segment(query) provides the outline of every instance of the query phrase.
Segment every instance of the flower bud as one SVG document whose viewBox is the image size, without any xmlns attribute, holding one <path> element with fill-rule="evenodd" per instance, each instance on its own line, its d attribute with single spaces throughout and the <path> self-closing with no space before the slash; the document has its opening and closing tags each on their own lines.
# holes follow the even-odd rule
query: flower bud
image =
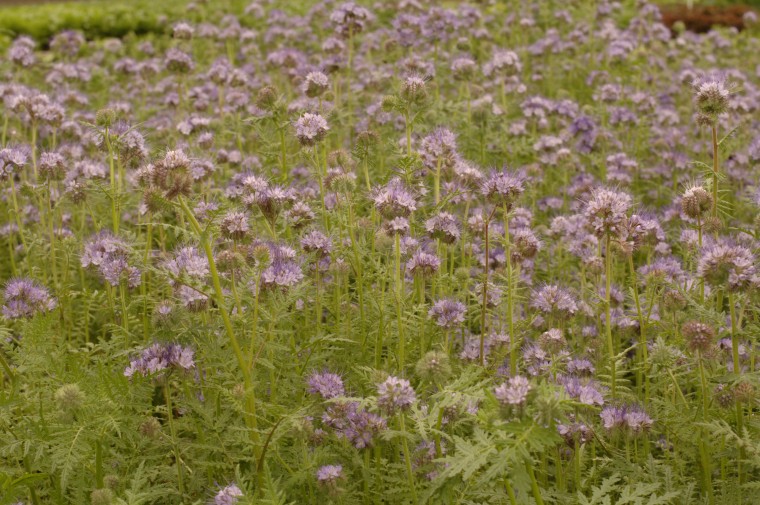
<svg viewBox="0 0 760 505">
<path fill-rule="evenodd" d="M 438 384 L 445 382 L 451 376 L 451 368 L 448 355 L 440 351 L 430 351 L 423 356 L 417 363 L 415 369 L 416 373 L 422 380 Z"/>
<path fill-rule="evenodd" d="M 116 118 L 116 110 L 109 108 L 97 110 L 96 117 L 96 124 L 101 127 L 109 127 L 115 122 Z"/>
<path fill-rule="evenodd" d="M 92 490 L 91 496 L 91 501 L 92 505 L 111 505 L 113 498 L 113 493 L 110 489 L 106 488 Z"/>
</svg>

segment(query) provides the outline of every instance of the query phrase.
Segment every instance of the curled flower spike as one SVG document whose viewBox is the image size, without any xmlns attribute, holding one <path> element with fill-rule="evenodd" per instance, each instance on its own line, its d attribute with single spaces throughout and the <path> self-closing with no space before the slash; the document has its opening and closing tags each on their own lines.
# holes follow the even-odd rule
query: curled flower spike
<svg viewBox="0 0 760 505">
<path fill-rule="evenodd" d="M 303 146 L 312 146 L 322 140 L 326 135 L 329 130 L 328 124 L 325 118 L 318 114 L 306 113 L 295 122 L 296 137 Z"/>
<path fill-rule="evenodd" d="M 345 392 L 343 381 L 339 375 L 328 372 L 314 372 L 309 377 L 307 381 L 308 385 L 308 391 L 313 394 L 318 394 L 324 399 L 329 399 L 344 396 Z"/>
<path fill-rule="evenodd" d="M 443 299 L 435 302 L 428 312 L 429 317 L 436 319 L 436 325 L 449 329 L 461 325 L 464 321 L 466 309 L 465 305 L 459 301 L 447 299 Z"/>
<path fill-rule="evenodd" d="M 156 343 L 143 350 L 139 357 L 131 361 L 124 371 L 124 375 L 129 378 L 137 374 L 145 377 L 163 372 L 163 371 L 173 369 L 180 369 L 187 370 L 195 368 L 194 355 L 194 350 L 189 347 L 184 347 L 178 344 L 162 344 Z"/>
<path fill-rule="evenodd" d="M 631 196 L 626 193 L 616 191 L 605 188 L 598 188 L 593 190 L 584 210 L 584 214 L 591 229 L 598 238 L 608 234 L 615 236 L 619 235 L 623 228 L 626 218 L 626 214 L 631 206 L 632 202 Z"/>
<path fill-rule="evenodd" d="M 760 279 L 757 275 L 754 256 L 748 248 L 741 245 L 736 245 L 726 242 L 720 242 L 704 247 L 698 266 L 698 275 L 715 288 L 727 287 L 731 292 L 742 291 L 753 285 L 760 285 Z"/>
<path fill-rule="evenodd" d="M 383 409 L 392 414 L 397 411 L 402 411 L 408 409 L 414 402 L 416 398 L 415 393 L 408 380 L 390 376 L 377 387 L 378 395 L 378 406 Z"/>
<path fill-rule="evenodd" d="M 527 378 L 518 375 L 509 379 L 507 382 L 494 389 L 494 394 L 499 401 L 505 405 L 519 406 L 524 404 L 531 387 Z"/>
<path fill-rule="evenodd" d="M 55 308 L 57 304 L 56 299 L 52 297 L 46 288 L 40 285 L 36 281 L 26 278 L 11 279 L 6 285 L 4 292 L 4 303 L 2 307 L 2 314 L 8 319 L 13 319 L 30 318 L 39 313 L 49 312 Z"/>
<path fill-rule="evenodd" d="M 524 191 L 524 184 L 522 175 L 504 172 L 495 172 L 482 182 L 481 187 L 481 192 L 488 201 L 499 207 L 506 206 L 507 210 L 511 210 L 516 201 Z"/>
</svg>

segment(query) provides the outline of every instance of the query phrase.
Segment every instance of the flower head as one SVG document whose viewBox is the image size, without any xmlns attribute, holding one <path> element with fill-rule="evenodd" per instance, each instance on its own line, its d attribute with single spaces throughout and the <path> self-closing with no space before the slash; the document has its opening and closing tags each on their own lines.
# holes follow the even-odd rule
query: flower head
<svg viewBox="0 0 760 505">
<path fill-rule="evenodd" d="M 506 206 L 507 210 L 511 210 L 514 204 L 524 190 L 523 178 L 519 175 L 504 171 L 500 172 L 494 172 L 486 179 L 481 183 L 481 192 L 488 201 L 498 206 Z"/>
<path fill-rule="evenodd" d="M 702 117 L 706 118 L 714 122 L 718 116 L 727 110 L 729 103 L 730 90 L 725 81 L 720 79 L 705 78 L 697 81 L 694 85 L 694 97 L 698 110 Z"/>
<path fill-rule="evenodd" d="M 233 483 L 228 485 L 223 488 L 216 494 L 214 498 L 213 505 L 237 505 L 239 498 L 243 496 L 243 492 L 241 490 L 237 485 Z"/>
<path fill-rule="evenodd" d="M 414 402 L 416 398 L 415 393 L 408 380 L 390 376 L 385 381 L 378 385 L 378 397 L 377 401 L 379 406 L 391 414 L 397 411 L 408 409 Z"/>
<path fill-rule="evenodd" d="M 440 239 L 443 243 L 450 244 L 455 242 L 459 239 L 460 235 L 459 225 L 457 219 L 451 214 L 446 212 L 442 212 L 427 220 L 425 224 L 426 230 L 432 239 Z"/>
<path fill-rule="evenodd" d="M 143 350 L 140 356 L 130 361 L 129 366 L 125 368 L 124 375 L 130 378 L 136 374 L 141 375 L 146 377 L 155 374 L 160 373 L 166 370 L 177 369 L 189 370 L 195 368 L 194 355 L 194 350 L 189 347 L 184 347 L 178 344 L 164 344 L 155 343 Z"/>
<path fill-rule="evenodd" d="M 632 203 L 631 197 L 626 193 L 612 190 L 605 188 L 597 188 L 592 190 L 590 198 L 586 204 L 584 211 L 584 215 L 587 220 L 589 226 L 597 237 L 601 237 L 607 234 L 614 235 L 618 235 L 622 230 L 626 220 L 626 214 Z"/>
<path fill-rule="evenodd" d="M 329 130 L 328 124 L 325 118 L 318 114 L 305 113 L 295 122 L 296 137 L 303 146 L 311 146 L 322 140 L 326 135 Z"/>
<path fill-rule="evenodd" d="M 381 214 L 387 219 L 392 219 L 396 217 L 408 217 L 411 213 L 417 209 L 417 205 L 415 196 L 404 184 L 400 178 L 393 178 L 384 186 L 378 187 L 373 190 L 371 197 L 374 205 Z"/>
<path fill-rule="evenodd" d="M 518 406 L 524 404 L 531 387 L 527 378 L 518 375 L 513 377 L 512 377 L 505 383 L 495 388 L 494 393 L 496 397 L 502 404 Z"/>
<path fill-rule="evenodd" d="M 308 391 L 314 394 L 318 394 L 325 399 L 329 399 L 343 396 L 345 392 L 343 381 L 339 375 L 328 372 L 321 372 L 323 373 L 313 372 L 308 379 Z"/>
<path fill-rule="evenodd" d="M 435 302 L 428 312 L 429 317 L 435 318 L 438 326 L 449 329 L 460 325 L 464 323 L 466 308 L 464 304 L 458 301 L 449 299 L 442 299 Z"/>
<path fill-rule="evenodd" d="M 131 249 L 124 241 L 104 230 L 90 239 L 85 245 L 81 260 L 82 267 L 95 267 L 107 283 L 113 286 L 118 286 L 122 280 L 126 281 L 128 286 L 132 288 L 139 286 L 141 282 L 141 271 L 129 263 Z"/>
<path fill-rule="evenodd" d="M 546 285 L 534 291 L 531 296 L 530 305 L 544 314 L 553 318 L 566 319 L 573 316 L 577 312 L 578 308 L 574 297 L 570 291 L 557 285 Z"/>
<path fill-rule="evenodd" d="M 325 485 L 333 483 L 339 480 L 343 475 L 342 470 L 343 470 L 341 465 L 326 465 L 319 468 L 316 472 L 317 481 L 321 484 L 325 484 Z"/>
<path fill-rule="evenodd" d="M 353 2 L 345 2 L 336 8 L 330 15 L 330 21 L 334 27 L 337 34 L 346 39 L 363 31 L 367 23 L 372 21 L 375 17 L 367 9 Z"/>
<path fill-rule="evenodd" d="M 718 242 L 704 248 L 698 266 L 698 275 L 715 288 L 727 287 L 731 291 L 742 291 L 751 285 L 759 282 L 756 274 L 755 259 L 753 254 L 748 248 L 741 245 L 735 245 L 725 242 Z"/>
<path fill-rule="evenodd" d="M 435 254 L 428 253 L 421 249 L 418 249 L 409 260 L 406 265 L 407 270 L 413 275 L 420 275 L 424 277 L 429 277 L 435 274 L 440 267 L 441 260 Z"/>
<path fill-rule="evenodd" d="M 2 312 L 5 317 L 9 319 L 30 318 L 38 313 L 52 311 L 57 305 L 55 298 L 51 297 L 47 289 L 30 279 L 24 278 L 16 278 L 9 280 L 5 287 L 4 294 L 4 304 L 2 308 Z"/>
</svg>

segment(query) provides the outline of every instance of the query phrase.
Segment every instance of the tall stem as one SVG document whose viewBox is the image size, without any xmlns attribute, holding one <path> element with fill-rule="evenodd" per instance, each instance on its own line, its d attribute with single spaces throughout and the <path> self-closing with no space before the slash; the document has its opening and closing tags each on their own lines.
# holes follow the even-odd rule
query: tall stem
<svg viewBox="0 0 760 505">
<path fill-rule="evenodd" d="M 730 313 L 731 327 L 732 354 L 734 373 L 737 377 L 742 377 L 742 371 L 739 354 L 739 343 L 737 331 L 737 325 L 735 305 L 735 301 L 733 293 L 729 292 L 728 299 Z M 737 432 L 740 438 L 744 436 L 743 429 L 743 407 L 741 401 L 736 401 L 736 416 Z M 745 457 L 745 450 L 740 446 L 740 456 L 737 462 L 737 470 L 738 480 L 740 484 L 743 482 L 742 461 Z"/>
<path fill-rule="evenodd" d="M 611 328 L 611 285 L 612 263 L 612 257 L 610 245 L 611 241 L 609 232 L 605 237 L 605 321 L 607 345 L 611 368 L 611 394 L 614 399 L 616 396 L 616 366 L 615 351 Z"/>
<path fill-rule="evenodd" d="M 719 172 L 718 155 L 717 127 L 714 124 L 711 129 L 712 133 L 713 161 L 713 182 L 712 186 L 713 198 L 712 217 L 717 217 L 718 199 L 718 176 Z"/>
<path fill-rule="evenodd" d="M 440 191 L 441 169 L 441 165 L 442 163 L 440 158 L 438 158 L 436 166 L 434 184 L 434 197 L 435 205 L 438 206 L 440 199 Z"/>
<path fill-rule="evenodd" d="M 260 452 L 259 434 L 257 428 L 255 396 L 250 368 L 245 359 L 239 343 L 234 331 L 226 305 L 217 268 L 215 264 L 211 242 L 207 233 L 203 230 L 189 207 L 180 195 L 179 203 L 199 239 L 206 254 L 212 279 L 216 303 L 222 318 L 224 327 L 231 344 L 240 369 L 243 375 L 246 394 L 246 401 L 244 405 L 246 413 L 246 422 L 249 428 L 249 436 L 252 443 L 254 456 L 258 459 Z M 262 475 L 256 475 L 260 479 Z"/>
<path fill-rule="evenodd" d="M 712 471 L 711 469 L 710 456 L 711 452 L 709 444 L 709 439 L 703 428 L 702 431 L 700 447 L 700 456 L 703 469 L 703 485 L 704 489 L 707 494 L 710 505 L 714 504 L 711 476 Z M 709 399 L 704 364 L 700 352 L 697 356 L 699 369 L 702 398 L 703 420 L 707 423 L 708 415 L 708 411 Z"/>
<path fill-rule="evenodd" d="M 639 346 L 641 351 L 642 361 L 642 371 L 637 372 L 637 376 L 639 385 L 643 382 L 645 404 L 648 403 L 649 393 L 648 358 L 647 340 L 646 335 L 646 322 L 641 309 L 636 272 L 632 253 L 628 257 L 631 279 L 631 285 L 633 289 L 634 299 L 640 326 L 640 341 Z"/>
<path fill-rule="evenodd" d="M 104 137 L 108 153 L 109 168 L 110 176 L 111 198 L 111 204 L 112 224 L 114 233 L 118 234 L 119 230 L 118 201 L 119 197 L 116 180 L 116 170 L 114 161 L 113 150 L 110 140 L 109 128 L 105 128 Z"/>
<path fill-rule="evenodd" d="M 169 427 L 175 454 L 175 463 L 177 468 L 178 490 L 181 496 L 184 496 L 184 486 L 181 460 L 177 441 L 176 430 L 174 425 L 172 408 L 171 395 L 169 388 L 169 379 L 167 378 L 164 386 L 164 390 L 166 402 L 167 414 L 167 420 Z"/>
<path fill-rule="evenodd" d="M 397 313 L 398 337 L 399 368 L 402 374 L 405 366 L 405 337 L 402 310 L 403 284 L 403 280 L 401 272 L 400 233 L 395 233 L 394 262 L 395 293 Z"/>
<path fill-rule="evenodd" d="M 400 428 L 402 435 L 402 443 L 405 463 L 410 491 L 412 495 L 412 503 L 416 505 L 418 502 L 413 472 L 411 462 L 411 456 L 406 435 L 405 422 L 405 415 L 402 413 L 399 418 L 400 422 Z"/>
<path fill-rule="evenodd" d="M 512 264 L 508 209 L 504 204 L 504 225 L 505 231 L 504 235 L 505 241 L 505 251 L 507 270 L 508 283 L 507 290 L 507 319 L 509 335 L 510 359 L 510 374 L 514 377 L 517 373 L 517 354 L 518 344 L 514 329 L 514 307 L 515 285 L 517 281 L 514 275 Z"/>
<path fill-rule="evenodd" d="M 485 336 L 487 332 L 487 303 L 488 283 L 490 263 L 489 236 L 489 229 L 490 213 L 486 218 L 484 225 L 485 227 L 485 259 L 483 289 L 482 297 L 481 320 L 481 326 L 479 348 L 479 353 L 481 366 L 485 366 Z"/>
</svg>

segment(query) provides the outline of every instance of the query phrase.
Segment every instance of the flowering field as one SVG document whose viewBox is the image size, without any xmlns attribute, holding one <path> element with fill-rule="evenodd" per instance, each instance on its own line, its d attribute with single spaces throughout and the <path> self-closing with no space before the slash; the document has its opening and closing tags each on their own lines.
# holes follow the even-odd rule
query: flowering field
<svg viewBox="0 0 760 505">
<path fill-rule="evenodd" d="M 158 32 L 88 40 L 78 31 L 62 31 L 50 39 L 8 38 L 0 58 L 0 281 L 0 505 L 87 504 L 509 504 L 632 505 L 760 503 L 760 383 L 756 361 L 760 321 L 760 47 L 757 15 L 745 14 L 746 31 L 717 29 L 701 36 L 663 26 L 657 6 L 631 2 L 451 2 L 402 0 L 360 4 L 333 2 L 200 2 L 175 9 Z"/>
</svg>

